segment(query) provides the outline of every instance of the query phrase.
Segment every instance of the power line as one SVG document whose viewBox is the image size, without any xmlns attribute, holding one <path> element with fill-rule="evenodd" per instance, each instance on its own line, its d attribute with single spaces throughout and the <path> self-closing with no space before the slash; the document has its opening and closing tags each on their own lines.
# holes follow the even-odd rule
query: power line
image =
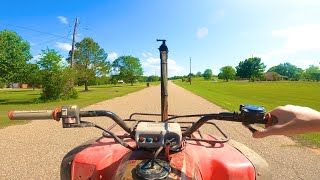
<svg viewBox="0 0 320 180">
<path fill-rule="evenodd" d="M 6 23 L 5 25 L 11 26 L 27 30 L 36 32 L 49 35 L 61 38 L 70 39 L 59 35 L 58 35 L 50 33 L 37 30 L 21 26 L 14 25 Z"/>
<path fill-rule="evenodd" d="M 69 37 L 71 33 L 71 31 L 72 29 L 70 27 L 67 37 Z M 67 40 L 71 40 L 69 39 L 65 39 L 63 43 L 66 43 Z"/>
<path fill-rule="evenodd" d="M 44 44 L 54 41 L 65 38 L 67 37 L 60 37 L 58 38 L 57 38 L 47 41 L 40 43 L 30 46 L 31 47 L 32 47 Z M 68 34 L 68 36 L 69 36 L 69 35 Z"/>
</svg>

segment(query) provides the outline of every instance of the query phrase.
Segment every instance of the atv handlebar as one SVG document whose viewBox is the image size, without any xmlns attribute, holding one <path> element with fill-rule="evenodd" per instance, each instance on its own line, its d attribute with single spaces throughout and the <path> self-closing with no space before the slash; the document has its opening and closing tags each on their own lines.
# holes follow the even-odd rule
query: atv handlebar
<svg viewBox="0 0 320 180">
<path fill-rule="evenodd" d="M 115 122 L 123 129 L 127 132 L 130 133 L 132 131 L 123 120 L 114 113 L 110 111 L 107 111 L 100 110 L 96 111 L 80 111 L 80 117 L 92 117 L 101 116 L 105 116 L 110 118 Z"/>
<path fill-rule="evenodd" d="M 63 106 L 61 109 L 57 108 L 55 110 L 29 111 L 9 111 L 9 119 L 14 120 L 36 120 L 53 119 L 58 121 L 62 118 L 63 128 L 82 127 L 91 127 L 95 124 L 86 122 L 80 120 L 81 117 L 90 117 L 105 116 L 111 118 L 115 122 L 123 129 L 130 134 L 133 130 L 129 128 L 125 122 L 113 112 L 101 110 L 91 111 L 80 111 L 77 106 Z M 240 105 L 240 112 L 224 112 L 216 114 L 203 114 L 191 115 L 173 116 L 167 119 L 167 121 L 178 118 L 199 117 L 200 119 L 196 122 L 182 134 L 184 138 L 185 137 L 190 136 L 194 132 L 198 130 L 203 124 L 210 120 L 216 120 L 231 121 L 240 122 L 249 129 L 253 134 L 256 130 L 249 125 L 254 124 L 265 124 L 266 127 L 276 124 L 278 122 L 277 118 L 265 112 L 265 109 L 261 106 L 244 105 Z"/>
</svg>

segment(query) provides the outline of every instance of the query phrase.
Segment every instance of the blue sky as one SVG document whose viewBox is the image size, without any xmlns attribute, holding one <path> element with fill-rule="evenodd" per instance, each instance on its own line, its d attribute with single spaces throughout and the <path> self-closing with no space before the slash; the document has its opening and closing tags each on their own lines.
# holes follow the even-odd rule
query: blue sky
<svg viewBox="0 0 320 180">
<path fill-rule="evenodd" d="M 189 70 L 189 58 L 192 57 L 192 73 L 203 71 L 208 68 L 212 69 L 215 74 L 219 73 L 219 69 L 226 65 L 236 66 L 241 61 L 252 56 L 261 57 L 263 62 L 267 65 L 267 69 L 280 63 L 288 62 L 306 69 L 310 64 L 319 65 L 320 59 L 320 1 L 312 0 L 270 0 L 266 1 L 246 0 L 239 1 L 235 0 L 226 1 L 200 0 L 173 0 L 152 1 L 148 0 L 86 1 L 75 0 L 63 1 L 59 0 L 51 1 L 44 0 L 40 1 L 3 1 L 0 10 L 0 30 L 7 29 L 16 31 L 22 38 L 30 43 L 32 53 L 36 60 L 38 54 L 47 47 L 56 49 L 66 58 L 71 47 L 73 24 L 77 16 L 80 22 L 77 35 L 77 42 L 86 37 L 91 37 L 101 45 L 108 54 L 111 61 L 122 55 L 130 55 L 138 57 L 141 61 L 146 75 L 159 75 L 159 58 L 158 48 L 160 43 L 155 40 L 159 38 L 166 39 L 169 50 L 169 76 L 188 74 Z"/>
</svg>

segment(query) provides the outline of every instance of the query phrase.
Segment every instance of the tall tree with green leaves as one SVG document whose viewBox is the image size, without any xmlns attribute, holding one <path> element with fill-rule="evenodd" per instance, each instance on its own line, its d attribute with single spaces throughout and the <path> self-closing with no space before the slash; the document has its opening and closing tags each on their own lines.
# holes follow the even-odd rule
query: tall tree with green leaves
<svg viewBox="0 0 320 180">
<path fill-rule="evenodd" d="M 42 91 L 41 96 L 40 98 L 45 101 L 54 100 L 55 100 L 59 99 L 62 93 L 63 86 L 60 84 L 62 80 L 61 78 L 62 68 L 59 63 L 62 59 L 62 57 L 58 52 L 53 49 L 51 49 L 47 48 L 46 50 L 42 50 L 42 52 L 40 55 L 39 60 L 37 63 L 39 66 L 41 70 L 41 77 Z"/>
<path fill-rule="evenodd" d="M 143 69 L 139 59 L 135 57 L 129 56 L 121 56 L 112 63 L 112 64 L 114 75 L 118 77 L 118 79 L 125 80 L 123 81 L 131 83 L 131 85 L 140 78 L 143 74 Z"/>
<path fill-rule="evenodd" d="M 236 68 L 236 76 L 240 77 L 241 78 L 246 78 L 252 81 L 253 81 L 257 78 L 261 77 L 266 67 L 261 61 L 261 58 L 257 57 L 252 57 L 254 58 L 249 58 L 244 61 L 240 61 L 239 65 Z"/>
<path fill-rule="evenodd" d="M 320 81 L 320 70 L 319 66 L 311 65 L 305 70 L 304 76 L 307 80 Z"/>
<path fill-rule="evenodd" d="M 292 79 L 299 80 L 303 72 L 303 70 L 302 69 L 297 67 L 298 66 L 293 65 L 288 62 L 284 63 L 282 63 L 276 66 L 271 67 L 268 71 L 269 72 L 275 72 L 283 76 L 288 76 L 288 78 Z"/>
<path fill-rule="evenodd" d="M 33 57 L 30 53 L 30 47 L 29 43 L 25 41 L 16 33 L 12 31 L 8 30 L 4 30 L 0 32 L 0 78 L 1 80 L 7 82 L 5 83 L 16 82 L 20 82 L 23 77 L 20 72 L 24 70 L 23 69 L 26 65 L 28 60 L 29 60 Z"/>
<path fill-rule="evenodd" d="M 233 79 L 234 78 L 236 73 L 235 69 L 231 66 L 225 66 L 221 68 L 218 77 L 225 80 L 225 81 L 229 81 L 229 79 Z"/>
<path fill-rule="evenodd" d="M 37 63 L 41 70 L 41 77 L 42 91 L 40 99 L 44 101 L 49 101 L 61 99 L 78 98 L 78 93 L 73 87 L 69 86 L 69 83 L 72 78 L 73 74 L 71 69 L 63 67 L 60 63 L 62 59 L 62 57 L 58 52 L 53 49 L 47 49 L 43 50 Z"/>
<path fill-rule="evenodd" d="M 207 80 L 211 80 L 213 75 L 212 70 L 210 69 L 206 69 L 203 74 L 204 79 Z"/>
<path fill-rule="evenodd" d="M 78 78 L 78 80 L 83 82 L 85 86 L 85 91 L 88 91 L 88 82 L 93 79 L 97 76 L 100 76 L 108 74 L 110 70 L 110 62 L 106 60 L 108 55 L 104 50 L 104 49 L 100 47 L 98 43 L 93 40 L 92 38 L 86 37 L 81 42 L 77 42 L 75 45 L 74 60 L 76 73 Z M 70 50 L 68 59 L 66 60 L 70 63 L 71 59 L 71 55 L 72 53 Z"/>
</svg>

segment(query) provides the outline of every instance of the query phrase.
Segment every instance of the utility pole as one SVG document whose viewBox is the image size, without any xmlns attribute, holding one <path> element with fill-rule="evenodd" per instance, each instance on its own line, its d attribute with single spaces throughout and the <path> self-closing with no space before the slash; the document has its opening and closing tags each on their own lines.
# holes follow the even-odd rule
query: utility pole
<svg viewBox="0 0 320 180">
<path fill-rule="evenodd" d="M 191 56 L 190 58 L 190 71 L 189 75 L 190 79 L 189 78 L 190 84 L 191 86 Z"/>
<path fill-rule="evenodd" d="M 76 17 L 74 28 L 73 39 L 72 44 L 72 48 L 71 63 L 71 68 L 75 67 L 74 66 L 74 53 L 75 45 L 76 37 L 76 33 L 78 22 L 78 18 Z"/>
</svg>

